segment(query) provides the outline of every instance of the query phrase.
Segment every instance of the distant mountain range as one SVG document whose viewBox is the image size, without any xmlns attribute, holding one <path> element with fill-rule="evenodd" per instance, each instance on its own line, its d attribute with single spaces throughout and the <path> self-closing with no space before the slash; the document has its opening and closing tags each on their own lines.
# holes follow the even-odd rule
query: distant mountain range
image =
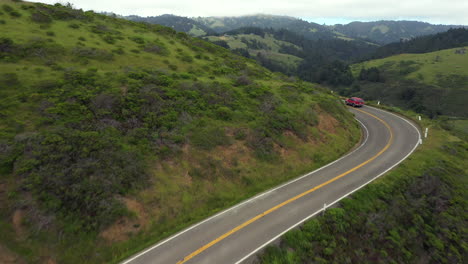
<svg viewBox="0 0 468 264">
<path fill-rule="evenodd" d="M 310 40 L 338 38 L 348 40 L 353 40 L 357 39 L 364 40 L 381 45 L 408 39 L 416 37 L 444 32 L 452 28 L 467 27 L 460 25 L 436 25 L 423 22 L 413 21 L 386 21 L 364 22 L 354 22 L 344 25 L 339 24 L 330 26 L 315 23 L 292 17 L 285 16 L 265 15 L 256 15 L 233 17 L 204 17 L 190 18 L 171 15 L 163 15 L 151 17 L 128 16 L 124 18 L 135 21 L 159 24 L 173 28 L 178 31 L 185 32 L 194 36 L 203 36 L 219 34 L 241 28 L 250 27 L 281 29 L 286 29 L 301 35 Z"/>
</svg>

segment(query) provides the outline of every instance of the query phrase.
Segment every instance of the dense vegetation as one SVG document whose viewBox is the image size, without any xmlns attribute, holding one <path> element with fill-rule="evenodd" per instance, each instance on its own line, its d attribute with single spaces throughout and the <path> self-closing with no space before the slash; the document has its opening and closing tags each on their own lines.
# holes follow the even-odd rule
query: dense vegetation
<svg viewBox="0 0 468 264">
<path fill-rule="evenodd" d="M 348 85 L 352 83 L 353 79 L 352 75 L 347 63 L 359 60 L 366 56 L 377 48 L 377 46 L 361 41 L 354 41 L 339 39 L 310 40 L 301 35 L 295 33 L 286 29 L 263 29 L 256 27 L 246 27 L 227 32 L 221 36 L 215 37 L 212 36 L 207 38 L 216 44 L 229 48 L 241 55 L 256 59 L 260 63 L 271 70 L 298 76 L 303 79 L 309 81 L 333 85 Z M 301 58 L 294 64 L 287 63 L 292 59 L 284 55 Z M 278 55 L 283 55 L 282 61 L 277 59 Z M 278 46 L 278 48 L 273 48 L 273 45 Z"/>
<path fill-rule="evenodd" d="M 157 24 L 165 26 L 170 27 L 179 32 L 184 32 L 189 34 L 193 36 L 201 36 L 215 34 L 214 30 L 190 18 L 166 14 L 166 15 L 155 16 L 143 17 L 133 15 L 131 16 L 125 16 L 124 18 L 132 21 L 149 23 L 152 24 Z"/>
<path fill-rule="evenodd" d="M 383 45 L 395 42 L 404 41 L 426 35 L 429 35 L 444 32 L 452 28 L 458 28 L 463 26 L 447 25 L 437 25 L 416 21 L 375 21 L 373 22 L 354 22 L 344 25 L 337 24 L 339 25 L 330 26 L 333 30 L 351 38 L 364 39 Z"/>
<path fill-rule="evenodd" d="M 221 47 L 162 26 L 139 23 L 79 10 L 67 6 L 0 0 L 0 171 L 0 263 L 5 256 L 17 256 L 15 262 L 101 263 L 116 261 L 190 224 L 256 193 L 333 160 L 357 142 L 359 127 L 341 103 L 324 88 L 279 74 L 274 74 L 259 66 L 253 61 L 233 54 Z"/>
<path fill-rule="evenodd" d="M 363 22 L 353 22 L 343 25 L 340 24 L 328 26 L 306 21 L 296 18 L 284 16 L 264 15 L 255 15 L 235 17 L 207 17 L 189 18 L 170 15 L 164 15 L 156 17 L 146 17 L 130 16 L 125 18 L 151 23 L 155 23 L 172 27 L 183 32 L 191 34 L 197 32 L 196 36 L 211 35 L 210 31 L 214 31 L 218 33 L 222 33 L 246 27 L 255 27 L 265 29 L 285 29 L 293 32 L 311 40 L 339 38 L 349 40 L 364 40 L 381 45 L 408 40 L 422 36 L 444 32 L 452 28 L 459 28 L 465 26 L 457 25 L 436 25 L 423 22 L 413 21 L 385 21 Z M 195 27 L 202 30 L 190 31 Z"/>
<path fill-rule="evenodd" d="M 418 112 L 424 113 L 432 118 L 437 116 L 444 115 L 463 117 L 468 117 L 468 110 L 466 106 L 466 98 L 468 98 L 468 64 L 466 48 L 456 48 L 421 54 L 404 54 L 377 60 L 368 61 L 351 66 L 354 75 L 357 80 L 349 87 L 336 87 L 335 89 L 346 95 L 358 95 L 368 99 L 382 100 L 389 104 L 412 109 Z"/>
<path fill-rule="evenodd" d="M 468 46 L 468 29 L 462 28 L 455 29 L 450 29 L 446 32 L 425 36 L 417 37 L 407 41 L 402 41 L 393 43 L 380 47 L 367 58 L 371 59 L 375 59 L 388 57 L 394 55 L 406 53 L 426 53 L 446 49 Z"/>
<path fill-rule="evenodd" d="M 466 263 L 468 256 L 467 244 L 468 238 L 466 227 L 468 223 L 468 197 L 466 191 L 468 184 L 468 143 L 453 136 L 448 132 L 440 128 L 438 123 L 432 122 L 430 136 L 416 152 L 397 169 L 342 201 L 338 207 L 328 209 L 324 214 L 305 223 L 301 228 L 289 232 L 284 235 L 279 246 L 269 246 L 259 258 L 261 263 L 417 263 Z M 424 126 L 430 125 L 426 122 Z"/>
<path fill-rule="evenodd" d="M 304 37 L 307 39 L 330 39 L 334 38 L 338 35 L 331 31 L 325 26 L 317 24 L 318 23 L 309 22 L 296 18 L 284 16 L 264 15 L 249 15 L 251 16 L 229 17 L 202 17 L 194 18 L 194 20 L 205 25 L 206 26 L 211 28 L 218 33 L 221 33 L 247 27 L 255 27 L 265 29 L 271 28 L 274 29 L 283 29 L 291 31 Z"/>
</svg>

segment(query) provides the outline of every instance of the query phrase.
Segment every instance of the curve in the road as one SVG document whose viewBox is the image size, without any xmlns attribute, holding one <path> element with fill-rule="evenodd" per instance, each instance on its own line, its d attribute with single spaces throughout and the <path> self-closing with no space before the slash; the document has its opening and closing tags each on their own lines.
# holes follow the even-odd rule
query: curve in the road
<svg viewBox="0 0 468 264">
<path fill-rule="evenodd" d="M 381 123 L 385 125 L 390 133 L 390 137 L 387 143 L 379 152 L 369 159 L 339 175 L 310 189 L 295 196 L 269 209 L 239 225 L 205 245 L 193 252 L 177 263 L 178 264 L 182 264 L 193 258 L 212 246 L 238 231 L 251 224 L 261 218 L 277 210 L 282 207 L 295 201 L 300 198 L 313 192 L 345 176 L 367 164 L 374 160 L 383 153 L 391 146 L 393 139 L 393 133 L 391 127 L 384 121 L 378 117 L 372 114 L 356 109 L 356 110 L 369 115 L 380 121 Z"/>
<path fill-rule="evenodd" d="M 205 220 L 179 233 L 127 260 L 122 264 L 133 263 L 183 263 L 187 262 L 214 263 L 240 263 L 278 237 L 326 208 L 320 206 L 325 202 L 331 205 L 366 185 L 398 164 L 413 152 L 417 146 L 420 136 L 419 130 L 407 120 L 388 112 L 373 108 L 366 107 L 367 110 L 353 110 L 365 131 L 366 138 L 359 148 L 347 155 L 319 169 L 257 196 Z M 412 147 L 413 142 L 417 143 Z"/>
</svg>

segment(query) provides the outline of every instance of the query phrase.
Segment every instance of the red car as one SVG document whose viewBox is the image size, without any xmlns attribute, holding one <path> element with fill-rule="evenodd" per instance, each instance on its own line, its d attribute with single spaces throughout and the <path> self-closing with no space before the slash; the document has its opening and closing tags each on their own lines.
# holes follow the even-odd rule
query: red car
<svg viewBox="0 0 468 264">
<path fill-rule="evenodd" d="M 363 99 L 356 97 L 353 97 L 349 98 L 344 102 L 348 105 L 355 107 L 360 107 L 364 106 L 365 102 Z"/>
</svg>

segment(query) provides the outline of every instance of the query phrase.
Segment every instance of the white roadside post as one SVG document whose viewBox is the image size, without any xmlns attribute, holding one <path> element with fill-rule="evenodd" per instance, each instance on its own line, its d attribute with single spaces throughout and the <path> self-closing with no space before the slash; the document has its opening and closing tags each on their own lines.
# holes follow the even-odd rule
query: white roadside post
<svg viewBox="0 0 468 264">
<path fill-rule="evenodd" d="M 425 131 L 425 138 L 427 138 L 428 132 L 428 128 L 426 128 Z"/>
<path fill-rule="evenodd" d="M 323 209 L 323 213 L 324 215 L 327 207 L 326 203 L 324 203 Z"/>
<path fill-rule="evenodd" d="M 380 101 L 379 102 L 378 100 L 377 105 L 380 105 Z"/>
<path fill-rule="evenodd" d="M 420 122 L 421 120 L 421 116 L 419 114 L 418 118 Z"/>
</svg>

